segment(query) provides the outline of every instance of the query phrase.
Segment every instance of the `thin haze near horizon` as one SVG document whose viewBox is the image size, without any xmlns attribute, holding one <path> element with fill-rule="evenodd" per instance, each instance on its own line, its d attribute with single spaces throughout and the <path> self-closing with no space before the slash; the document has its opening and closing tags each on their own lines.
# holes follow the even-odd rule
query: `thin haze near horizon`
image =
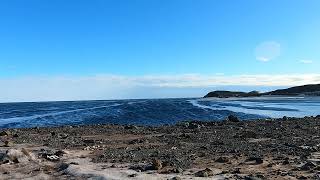
<svg viewBox="0 0 320 180">
<path fill-rule="evenodd" d="M 89 1 L 79 0 L 62 1 L 36 0 L 23 1 L 17 0 L 5 0 L 0 3 L 0 102 L 28 101 L 68 100 L 146 98 L 185 97 L 200 97 L 210 90 L 221 89 L 250 91 L 255 90 L 265 91 L 281 87 L 320 83 L 320 35 L 320 0 L 276 0 L 264 1 L 248 0 L 238 1 L 226 0 L 222 1 L 200 0 L 96 0 Z"/>
</svg>

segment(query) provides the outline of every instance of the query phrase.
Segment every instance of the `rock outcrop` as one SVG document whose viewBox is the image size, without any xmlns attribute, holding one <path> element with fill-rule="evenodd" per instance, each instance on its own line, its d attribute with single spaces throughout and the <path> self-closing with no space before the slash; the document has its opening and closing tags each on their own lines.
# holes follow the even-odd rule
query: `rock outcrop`
<svg viewBox="0 0 320 180">
<path fill-rule="evenodd" d="M 316 84 L 312 85 L 306 85 L 293 87 L 285 89 L 281 89 L 264 93 L 260 93 L 257 91 L 246 92 L 230 91 L 213 91 L 208 93 L 204 98 L 212 97 L 221 98 L 240 97 L 255 97 L 271 95 L 282 96 L 297 96 L 301 95 L 308 96 L 320 96 L 320 84 Z"/>
</svg>

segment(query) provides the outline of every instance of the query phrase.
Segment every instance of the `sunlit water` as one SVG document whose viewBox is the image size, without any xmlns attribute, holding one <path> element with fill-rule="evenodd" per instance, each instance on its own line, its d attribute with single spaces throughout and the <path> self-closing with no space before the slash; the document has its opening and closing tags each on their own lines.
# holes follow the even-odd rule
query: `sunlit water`
<svg viewBox="0 0 320 180">
<path fill-rule="evenodd" d="M 189 120 L 215 121 L 225 119 L 227 115 L 234 114 L 244 120 L 250 119 L 270 117 L 276 118 L 286 116 L 300 117 L 320 114 L 320 97 L 261 97 L 257 98 L 240 98 L 218 99 L 214 98 L 204 99 L 197 99 L 193 98 L 187 99 L 160 99 L 138 100 L 90 101 L 56 102 L 24 103 L 4 103 L 0 104 L 0 128 L 13 127 L 55 126 L 63 125 L 92 124 L 102 123 L 125 124 L 153 125 L 172 124 L 182 121 Z"/>
</svg>

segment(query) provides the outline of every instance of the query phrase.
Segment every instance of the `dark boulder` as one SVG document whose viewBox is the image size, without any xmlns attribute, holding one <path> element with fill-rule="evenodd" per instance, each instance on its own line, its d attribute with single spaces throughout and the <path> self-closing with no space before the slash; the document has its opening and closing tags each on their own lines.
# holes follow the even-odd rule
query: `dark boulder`
<svg viewBox="0 0 320 180">
<path fill-rule="evenodd" d="M 215 162 L 222 163 L 228 163 L 229 161 L 230 160 L 226 157 L 219 157 L 219 158 L 215 160 Z"/>
<path fill-rule="evenodd" d="M 10 132 L 8 131 L 2 131 L 1 133 L 0 131 L 0 136 L 6 136 L 10 135 Z"/>
<path fill-rule="evenodd" d="M 240 122 L 239 118 L 238 117 L 233 115 L 229 115 L 226 119 L 226 121 L 233 122 Z"/>
</svg>

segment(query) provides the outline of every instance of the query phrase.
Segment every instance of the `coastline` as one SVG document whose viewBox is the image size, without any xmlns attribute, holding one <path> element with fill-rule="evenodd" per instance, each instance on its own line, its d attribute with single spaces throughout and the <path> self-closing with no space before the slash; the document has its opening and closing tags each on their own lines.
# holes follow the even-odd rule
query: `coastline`
<svg viewBox="0 0 320 180">
<path fill-rule="evenodd" d="M 219 179 L 229 178 L 234 179 L 272 179 L 276 178 L 287 179 L 314 179 L 319 178 L 320 164 L 320 116 L 315 117 L 270 119 L 242 121 L 198 122 L 199 121 L 185 122 L 173 125 L 155 127 L 127 125 L 113 125 L 107 124 L 75 126 L 11 129 L 0 130 L 0 147 L 1 157 L 0 173 L 2 179 L 27 178 L 52 179 L 56 177 L 63 179 L 77 178 L 82 179 L 94 178 L 107 179 L 169 179 L 173 178 L 190 179 L 204 178 Z"/>
</svg>

